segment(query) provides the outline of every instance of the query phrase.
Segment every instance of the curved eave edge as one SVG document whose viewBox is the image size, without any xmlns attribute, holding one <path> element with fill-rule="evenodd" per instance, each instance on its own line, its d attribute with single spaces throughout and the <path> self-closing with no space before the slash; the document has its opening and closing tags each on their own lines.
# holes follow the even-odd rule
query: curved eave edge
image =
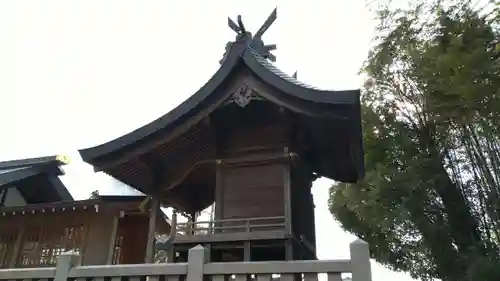
<svg viewBox="0 0 500 281">
<path fill-rule="evenodd" d="M 167 126 L 193 109 L 208 97 L 232 72 L 237 65 L 246 47 L 242 44 L 234 43 L 231 47 L 224 62 L 218 70 L 205 85 L 201 87 L 198 91 L 178 106 L 166 114 L 146 125 L 135 130 L 130 133 L 108 142 L 94 147 L 79 150 L 80 155 L 84 161 L 91 164 L 95 162 L 95 159 L 101 156 L 120 149 L 132 144 L 150 135 Z"/>
<path fill-rule="evenodd" d="M 352 183 L 356 183 L 364 180 L 365 176 L 365 168 L 363 134 L 362 124 L 361 105 L 360 103 L 356 104 L 351 116 L 353 126 L 351 127 L 349 135 L 351 145 L 353 146 L 354 150 L 351 156 L 353 168 L 356 170 L 356 178 L 345 182 Z"/>
<path fill-rule="evenodd" d="M 247 49 L 242 56 L 245 63 L 255 75 L 256 75 L 265 82 L 288 94 L 303 100 L 319 103 L 324 103 L 342 105 L 355 105 L 360 103 L 360 90 L 332 91 L 327 91 L 303 87 L 286 80 L 271 71 L 256 59 L 251 49 Z"/>
<path fill-rule="evenodd" d="M 358 159 L 357 163 L 358 165 L 358 182 L 364 180 L 365 178 L 366 171 L 365 170 L 364 147 L 363 131 L 362 118 L 362 112 L 361 103 L 358 103 L 356 107 L 357 111 L 355 115 L 355 121 L 357 125 L 357 128 L 355 134 L 357 138 L 357 145 L 359 149 L 358 154 L 359 152 Z"/>
<path fill-rule="evenodd" d="M 0 169 L 10 169 L 26 167 L 33 167 L 45 165 L 48 166 L 62 166 L 70 163 L 69 157 L 65 155 L 55 155 L 53 156 L 47 156 L 43 157 L 31 158 L 12 160 L 4 161 L 0 162 Z"/>
<path fill-rule="evenodd" d="M 361 111 L 360 90 L 330 91 L 316 89 L 302 86 L 287 80 L 270 70 L 255 57 L 255 53 L 250 49 L 247 49 L 243 55 L 244 62 L 254 74 L 266 83 L 275 87 L 279 90 L 294 97 L 310 102 L 328 104 L 347 106 L 352 108 L 350 122 L 354 126 L 350 134 L 350 139 L 355 146 L 356 154 L 355 158 L 353 162 L 353 167 L 357 172 L 356 178 L 347 180 L 342 178 L 343 181 L 353 183 L 363 180 L 365 175 L 364 162 L 364 155 L 362 131 L 361 116 Z M 335 181 L 339 178 L 332 177 Z"/>
</svg>

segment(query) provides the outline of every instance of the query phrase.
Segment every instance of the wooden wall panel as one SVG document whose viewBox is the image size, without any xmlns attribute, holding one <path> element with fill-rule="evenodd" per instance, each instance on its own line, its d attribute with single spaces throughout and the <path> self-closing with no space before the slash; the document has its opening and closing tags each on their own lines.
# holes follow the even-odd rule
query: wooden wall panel
<svg viewBox="0 0 500 281">
<path fill-rule="evenodd" d="M 17 235 L 18 235 L 17 231 L 0 231 L 0 268 L 8 268 L 9 266 L 10 260 L 12 259 L 12 255 L 14 251 L 14 246 L 17 239 Z"/>
<path fill-rule="evenodd" d="M 73 250 L 79 253 L 85 246 L 85 222 L 82 218 L 82 213 L 78 212 L 68 212 L 62 213 L 56 212 L 44 213 L 46 214 L 15 216 L 3 216 L 0 220 L 0 267 L 8 268 L 13 266 L 18 267 L 28 267 L 51 266 L 55 265 L 60 254 L 68 250 Z"/>
<path fill-rule="evenodd" d="M 115 239 L 111 237 L 114 231 L 116 215 L 93 213 L 90 219 L 90 228 L 88 234 L 88 242 L 86 246 L 86 251 L 83 258 L 83 265 L 103 265 L 108 263 L 108 259 L 109 253 L 113 248 L 111 244 Z"/>
<path fill-rule="evenodd" d="M 0 212 L 0 268 L 22 267 L 54 266 L 59 255 L 67 250 L 73 250 L 82 255 L 82 265 L 104 265 L 112 260 L 114 247 L 117 241 L 116 229 L 118 225 L 119 209 L 137 209 L 138 202 L 130 203 L 117 202 L 117 204 L 109 203 L 100 208 L 91 207 L 78 210 L 68 207 L 48 208 L 30 212 L 21 210 L 15 213 Z M 129 246 L 131 254 L 125 259 L 126 263 L 136 262 L 141 264 L 144 259 L 144 253 L 147 236 L 148 215 L 140 214 L 125 218 L 126 232 L 132 233 L 126 238 L 125 252 Z M 158 227 L 162 231 L 169 230 L 163 221 Z"/>
<path fill-rule="evenodd" d="M 120 219 L 117 234 L 121 239 L 121 245 L 119 263 L 124 264 L 136 264 L 143 263 L 145 255 L 147 243 L 149 217 L 142 215 L 135 215 L 133 216 L 126 216 Z"/>
<path fill-rule="evenodd" d="M 284 184 L 283 165 L 277 164 L 266 164 L 268 165 L 237 167 L 229 167 L 223 168 L 221 173 L 222 181 L 222 217 L 225 219 L 242 218 L 284 216 Z"/>
<path fill-rule="evenodd" d="M 222 140 L 221 147 L 222 157 L 236 157 L 246 155 L 252 153 L 270 151 L 283 150 L 283 143 L 282 139 L 283 131 L 282 127 L 275 125 L 272 125 L 260 128 L 245 128 L 233 129 L 227 132 L 225 136 Z"/>
</svg>

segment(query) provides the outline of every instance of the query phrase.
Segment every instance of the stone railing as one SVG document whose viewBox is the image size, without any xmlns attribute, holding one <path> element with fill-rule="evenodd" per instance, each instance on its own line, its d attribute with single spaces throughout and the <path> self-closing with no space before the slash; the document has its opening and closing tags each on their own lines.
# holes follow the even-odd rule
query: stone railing
<svg viewBox="0 0 500 281">
<path fill-rule="evenodd" d="M 309 281 L 318 281 L 318 274 L 323 273 L 328 276 L 328 281 L 341 281 L 341 273 L 352 273 L 352 281 L 371 281 L 371 274 L 368 244 L 360 239 L 350 244 L 351 260 L 317 261 L 286 261 L 250 262 L 205 263 L 206 252 L 202 246 L 197 246 L 189 250 L 188 263 L 141 264 L 123 265 L 80 266 L 80 257 L 72 252 L 67 252 L 60 256 L 56 267 L 40 268 L 4 269 L 0 270 L 0 281 L 6 280 L 41 281 L 84 281 L 119 281 L 123 280 L 132 281 L 200 281 L 204 280 L 223 281 L 231 279 L 238 281 L 246 281 L 250 279 L 261 281 L 281 280 L 286 281 L 302 280 Z"/>
</svg>

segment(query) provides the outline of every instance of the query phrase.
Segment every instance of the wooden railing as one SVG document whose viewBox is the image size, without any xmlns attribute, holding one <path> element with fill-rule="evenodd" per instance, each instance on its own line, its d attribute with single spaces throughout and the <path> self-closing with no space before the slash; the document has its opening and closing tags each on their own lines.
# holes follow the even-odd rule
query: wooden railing
<svg viewBox="0 0 500 281">
<path fill-rule="evenodd" d="M 221 281 L 232 279 L 239 281 L 245 281 L 251 278 L 260 281 L 269 281 L 279 279 L 285 281 L 303 280 L 308 281 L 318 281 L 318 273 L 325 273 L 328 277 L 328 281 L 341 281 L 341 273 L 352 273 L 352 281 L 371 281 L 371 274 L 368 244 L 360 239 L 350 244 L 351 260 L 317 261 L 287 261 L 251 262 L 205 263 L 206 252 L 202 246 L 197 246 L 189 250 L 188 263 L 143 264 L 123 265 L 79 266 L 81 257 L 70 251 L 60 256 L 56 267 L 44 268 L 4 269 L 0 270 L 0 280 L 47 281 L 78 281 L 82 280 L 93 281 L 102 281 L 106 280 L 115 281 L 125 280 L 130 281 L 157 281 L 161 280 L 176 281 L 202 281 L 206 280 Z"/>
<path fill-rule="evenodd" d="M 248 233 L 265 230 L 267 231 L 272 230 L 284 230 L 285 224 L 285 219 L 282 215 L 277 217 L 261 217 L 238 219 L 229 219 L 210 221 L 202 221 L 181 223 L 177 223 L 175 233 L 181 235 L 185 236 L 208 235 L 213 235 L 218 233 L 239 232 L 244 232 Z"/>
</svg>

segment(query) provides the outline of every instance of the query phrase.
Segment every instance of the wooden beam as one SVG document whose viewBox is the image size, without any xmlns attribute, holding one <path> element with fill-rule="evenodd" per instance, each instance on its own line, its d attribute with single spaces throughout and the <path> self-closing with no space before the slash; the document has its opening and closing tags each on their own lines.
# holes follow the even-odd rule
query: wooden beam
<svg viewBox="0 0 500 281">
<path fill-rule="evenodd" d="M 148 229 L 147 242 L 145 258 L 145 263 L 153 263 L 154 255 L 154 237 L 156 229 L 157 217 L 160 210 L 159 198 L 155 196 L 151 200 L 151 205 L 149 215 L 149 224 Z"/>
<path fill-rule="evenodd" d="M 172 243 L 170 248 L 168 254 L 167 262 L 171 263 L 175 262 L 176 252 L 176 250 L 173 244 L 173 241 L 175 241 L 177 230 L 177 212 L 175 208 L 174 208 L 172 213 L 171 226 L 170 239 L 170 243 Z"/>
</svg>

